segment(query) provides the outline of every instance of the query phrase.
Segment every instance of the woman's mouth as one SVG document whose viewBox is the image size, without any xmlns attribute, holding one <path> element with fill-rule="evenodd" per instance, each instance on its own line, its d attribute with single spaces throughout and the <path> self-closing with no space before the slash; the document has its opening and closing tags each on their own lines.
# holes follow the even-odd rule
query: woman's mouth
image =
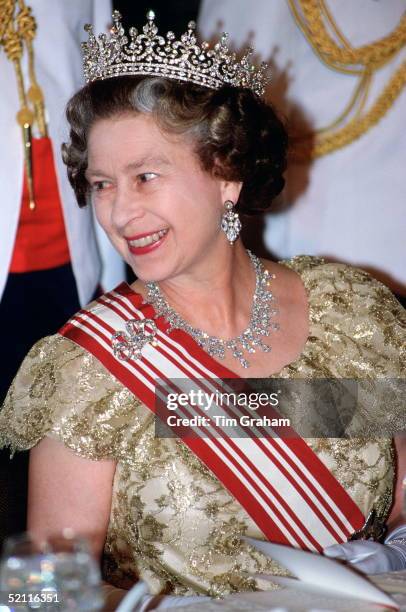
<svg viewBox="0 0 406 612">
<path fill-rule="evenodd" d="M 137 255 L 142 254 L 149 252 L 154 249 L 159 247 L 162 243 L 168 231 L 168 227 L 157 232 L 141 235 L 140 237 L 126 238 L 130 252 Z"/>
</svg>

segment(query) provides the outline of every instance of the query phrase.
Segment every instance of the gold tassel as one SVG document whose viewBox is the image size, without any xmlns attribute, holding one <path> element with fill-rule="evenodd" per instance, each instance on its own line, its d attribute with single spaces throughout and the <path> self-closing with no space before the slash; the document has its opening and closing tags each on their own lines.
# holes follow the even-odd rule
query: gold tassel
<svg viewBox="0 0 406 612">
<path fill-rule="evenodd" d="M 36 23 L 30 7 L 25 6 L 24 0 L 18 0 L 19 13 L 15 16 L 17 4 L 16 0 L 0 0 L 0 45 L 2 45 L 9 60 L 12 61 L 15 69 L 20 106 L 16 119 L 22 130 L 22 137 L 24 152 L 24 164 L 28 189 L 30 210 L 36 210 L 34 190 L 32 148 L 32 127 L 36 121 L 40 137 L 48 136 L 45 118 L 44 96 L 35 76 L 33 41 L 36 31 Z M 27 49 L 29 67 L 30 87 L 26 95 L 21 65 L 21 59 L 23 54 L 24 44 Z M 30 102 L 34 110 L 29 107 Z"/>
</svg>

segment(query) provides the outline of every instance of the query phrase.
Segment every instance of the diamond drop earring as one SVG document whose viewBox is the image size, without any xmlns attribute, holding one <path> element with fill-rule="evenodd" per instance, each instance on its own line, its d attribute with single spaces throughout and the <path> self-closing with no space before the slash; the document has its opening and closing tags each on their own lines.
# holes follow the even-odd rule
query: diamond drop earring
<svg viewBox="0 0 406 612">
<path fill-rule="evenodd" d="M 238 237 L 240 233 L 242 227 L 240 219 L 238 213 L 234 209 L 234 204 L 231 200 L 227 200 L 224 204 L 225 210 L 222 216 L 221 223 L 221 228 L 226 235 L 226 236 L 231 246 Z"/>
</svg>

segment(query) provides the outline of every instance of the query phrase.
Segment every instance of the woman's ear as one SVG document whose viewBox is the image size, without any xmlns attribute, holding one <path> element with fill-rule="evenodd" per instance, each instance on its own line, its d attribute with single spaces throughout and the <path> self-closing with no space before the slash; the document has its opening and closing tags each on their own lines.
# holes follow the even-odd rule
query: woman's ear
<svg viewBox="0 0 406 612">
<path fill-rule="evenodd" d="M 223 204 L 226 200 L 231 200 L 235 205 L 239 198 L 240 194 L 243 184 L 242 182 L 230 181 L 221 180 L 220 185 L 220 190 Z"/>
<path fill-rule="evenodd" d="M 221 200 L 223 205 L 226 200 L 231 200 L 234 204 L 238 201 L 242 187 L 243 183 L 241 182 L 229 180 L 224 179 L 224 170 L 220 161 L 216 156 L 214 165 L 212 171 L 212 175 L 219 183 Z"/>
</svg>

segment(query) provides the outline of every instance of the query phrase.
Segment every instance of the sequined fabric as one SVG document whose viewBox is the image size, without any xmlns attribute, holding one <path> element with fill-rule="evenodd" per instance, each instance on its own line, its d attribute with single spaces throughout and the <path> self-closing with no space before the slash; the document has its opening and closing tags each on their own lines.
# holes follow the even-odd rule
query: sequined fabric
<svg viewBox="0 0 406 612">
<path fill-rule="evenodd" d="M 215 595 L 258 588 L 250 574 L 257 572 L 285 573 L 278 565 L 240 542 L 240 534 L 261 538 L 261 533 L 242 507 L 234 500 L 221 484 L 182 443 L 175 439 L 155 439 L 153 415 L 141 402 L 112 377 L 96 359 L 66 338 L 56 335 L 37 342 L 26 358 L 10 390 L 0 417 L 0 446 L 9 445 L 12 451 L 31 448 L 45 436 L 57 438 L 79 455 L 96 460 L 105 458 L 117 460 L 110 520 L 104 552 L 104 578 L 117 586 L 128 587 L 140 577 L 148 582 L 153 593 L 170 592 L 177 594 L 207 593 Z M 368 380 L 378 377 L 398 378 L 405 373 L 404 347 L 406 320 L 404 311 L 386 288 L 360 270 L 337 264 L 325 264 L 317 258 L 299 257 L 284 263 L 300 274 L 307 290 L 310 308 L 310 334 L 301 356 L 273 377 L 296 378 L 347 377 Z M 366 515 L 373 508 L 385 519 L 391 506 L 394 471 L 392 442 L 387 439 L 330 439 L 306 440 Z M 360 407 L 360 414 L 368 408 L 366 400 Z"/>
</svg>

